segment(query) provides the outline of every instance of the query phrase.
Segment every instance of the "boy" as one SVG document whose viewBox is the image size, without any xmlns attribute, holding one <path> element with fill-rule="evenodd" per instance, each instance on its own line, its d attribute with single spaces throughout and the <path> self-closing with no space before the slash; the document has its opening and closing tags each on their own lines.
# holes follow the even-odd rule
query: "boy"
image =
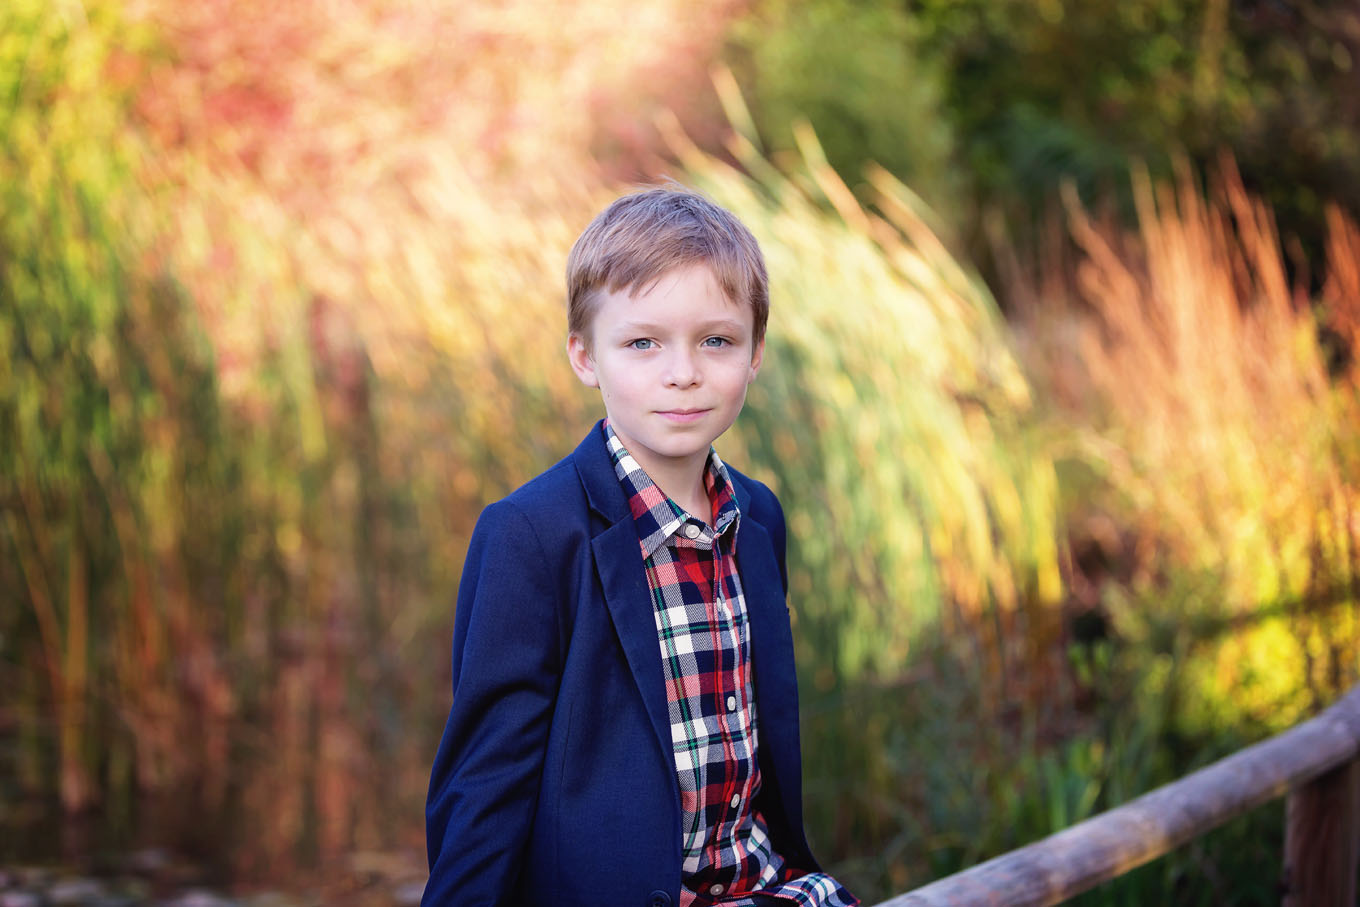
<svg viewBox="0 0 1360 907">
<path fill-rule="evenodd" d="M 704 905 L 854 905 L 856 899 L 816 867 L 802 827 L 797 699 L 786 591 L 785 530 L 780 504 L 767 487 L 725 466 L 710 446 L 735 420 L 762 359 L 769 296 L 764 262 L 754 238 L 730 213 L 688 191 L 662 188 L 620 197 L 595 219 L 575 243 L 568 258 L 569 361 L 580 381 L 601 391 L 606 414 L 569 457 L 482 513 L 469 547 L 455 614 L 452 709 L 433 769 L 427 808 L 427 842 L 431 873 L 422 904 L 641 907 Z"/>
</svg>

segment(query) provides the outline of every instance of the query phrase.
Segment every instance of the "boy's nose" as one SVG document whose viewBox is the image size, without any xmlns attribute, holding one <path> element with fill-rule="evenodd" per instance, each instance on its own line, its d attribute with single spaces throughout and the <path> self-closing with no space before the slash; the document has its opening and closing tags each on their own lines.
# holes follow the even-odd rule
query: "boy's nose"
<svg viewBox="0 0 1360 907">
<path fill-rule="evenodd" d="M 692 355 L 687 352 L 678 352 L 669 359 L 669 367 L 666 378 L 668 383 L 674 386 L 683 387 L 689 386 L 699 383 L 700 377 L 699 371 Z"/>
</svg>

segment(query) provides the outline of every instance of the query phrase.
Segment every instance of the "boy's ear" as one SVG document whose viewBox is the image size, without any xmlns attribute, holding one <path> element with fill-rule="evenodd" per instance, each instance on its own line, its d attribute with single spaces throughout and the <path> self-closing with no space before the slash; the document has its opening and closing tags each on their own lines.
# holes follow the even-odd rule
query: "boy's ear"
<svg viewBox="0 0 1360 907">
<path fill-rule="evenodd" d="M 752 355 L 748 379 L 748 383 L 756 378 L 763 360 L 763 354 L 765 346 L 765 339 L 762 337 L 760 341 L 755 344 Z"/>
<path fill-rule="evenodd" d="M 568 336 L 567 349 L 569 361 L 573 370 L 580 381 L 588 387 L 599 388 L 599 382 L 595 372 L 595 363 L 583 337 L 575 332 Z"/>
</svg>

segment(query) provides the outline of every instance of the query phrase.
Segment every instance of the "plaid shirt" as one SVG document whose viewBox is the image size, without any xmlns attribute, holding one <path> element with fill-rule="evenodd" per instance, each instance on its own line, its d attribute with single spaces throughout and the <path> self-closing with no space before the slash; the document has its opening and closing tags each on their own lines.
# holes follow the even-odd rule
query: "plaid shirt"
<svg viewBox="0 0 1360 907">
<path fill-rule="evenodd" d="M 777 898 L 790 904 L 850 907 L 859 902 L 826 873 L 800 873 L 773 850 L 762 814 L 752 806 L 761 784 L 757 755 L 757 716 L 753 693 L 746 607 L 735 560 L 735 542 L 740 516 L 726 468 L 711 448 L 704 477 L 711 508 L 711 524 L 688 514 L 661 491 L 627 451 L 606 421 L 605 430 L 608 447 L 637 527 L 666 674 L 673 748 L 682 806 L 682 883 L 680 907 L 722 904 L 731 907 L 754 905 L 751 894 Z"/>
</svg>

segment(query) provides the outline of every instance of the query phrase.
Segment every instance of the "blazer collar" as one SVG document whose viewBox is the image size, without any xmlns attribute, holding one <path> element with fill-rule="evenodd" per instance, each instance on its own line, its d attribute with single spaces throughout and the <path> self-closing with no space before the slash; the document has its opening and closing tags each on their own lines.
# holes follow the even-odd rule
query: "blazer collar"
<svg viewBox="0 0 1360 907">
<path fill-rule="evenodd" d="M 632 517 L 626 496 L 616 475 L 605 444 L 602 420 L 596 422 L 574 451 L 572 458 L 577 470 L 591 508 L 611 524 Z"/>
</svg>

